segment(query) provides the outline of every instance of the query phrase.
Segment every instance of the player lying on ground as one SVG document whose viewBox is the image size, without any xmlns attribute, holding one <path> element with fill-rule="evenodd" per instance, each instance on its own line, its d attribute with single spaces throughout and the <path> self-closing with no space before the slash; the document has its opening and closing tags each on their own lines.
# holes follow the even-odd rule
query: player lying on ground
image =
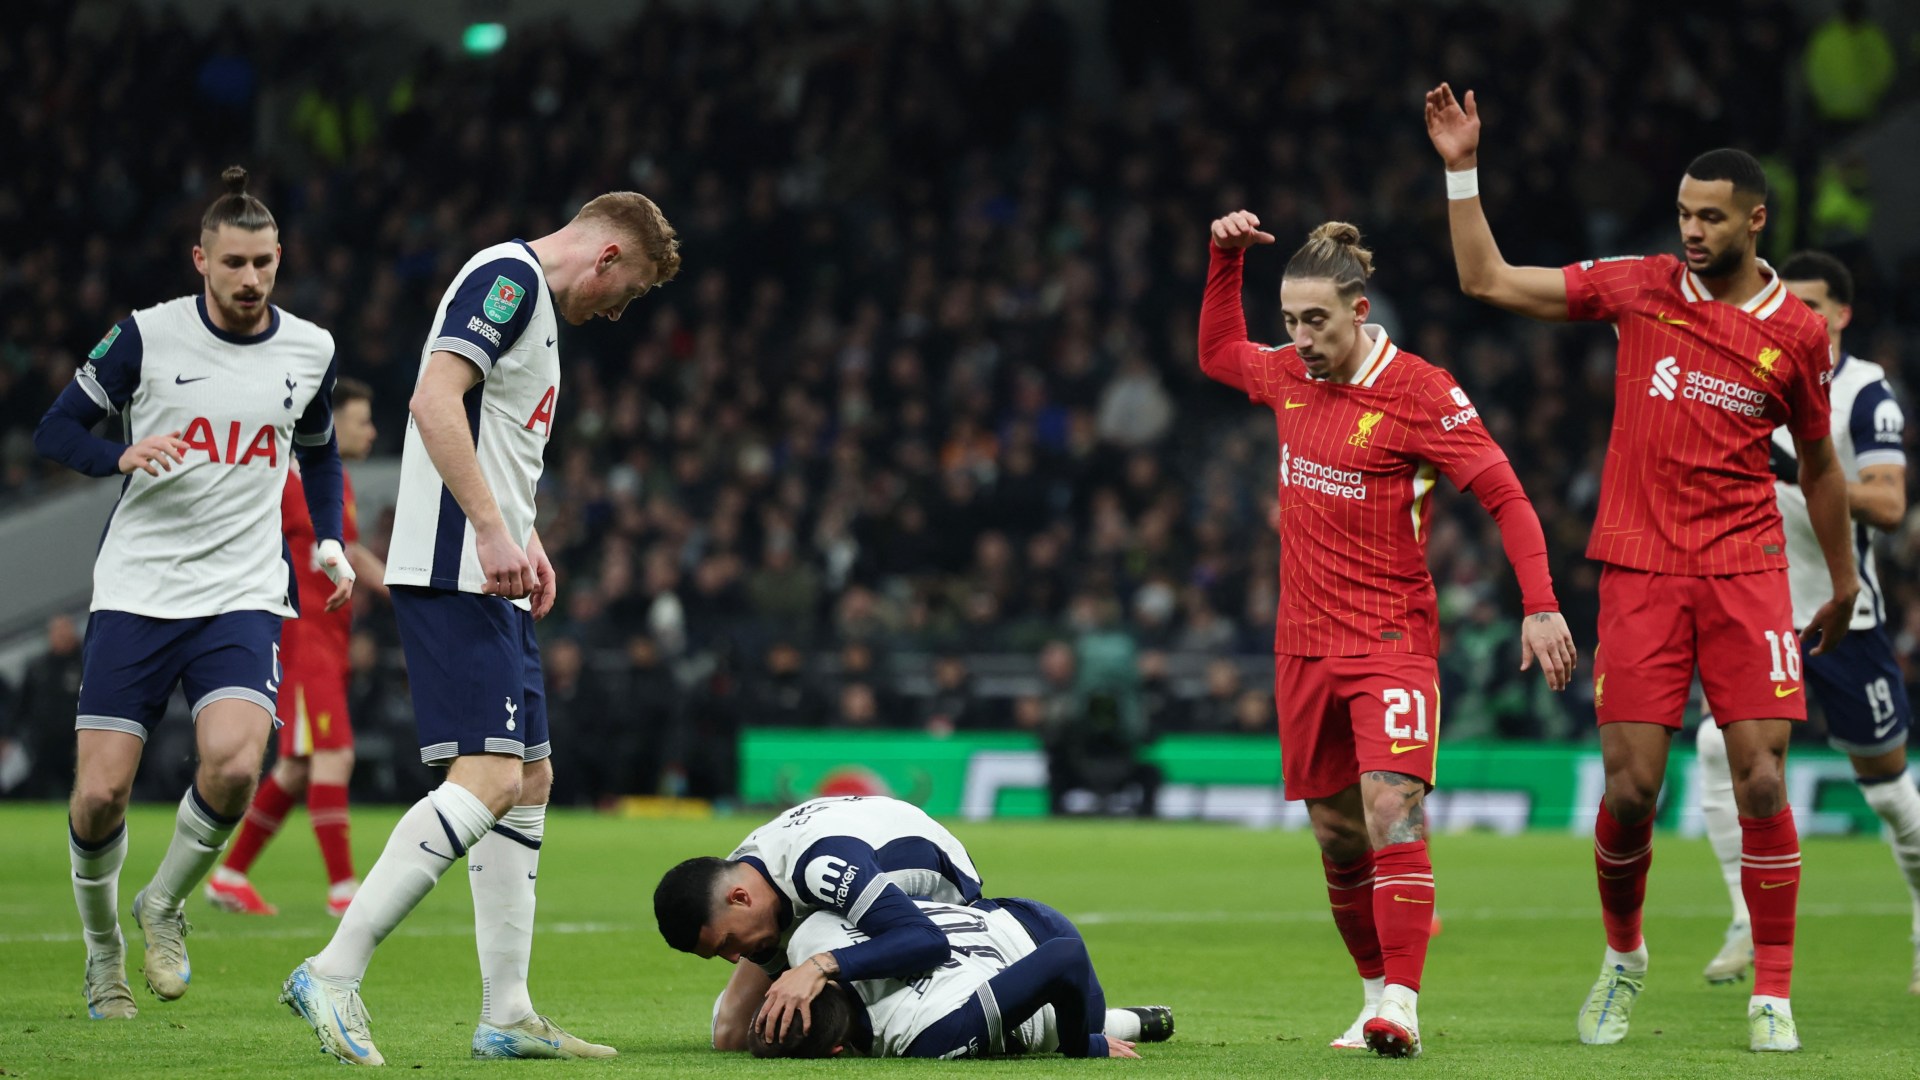
<svg viewBox="0 0 1920 1080">
<path fill-rule="evenodd" d="M 1279 297 L 1290 343 L 1267 348 L 1249 341 L 1240 297 L 1245 249 L 1275 242 L 1250 212 L 1238 211 L 1213 221 L 1210 267 L 1198 332 L 1201 370 L 1274 411 L 1279 449 L 1280 602 L 1275 637 L 1275 693 L 1286 797 L 1306 800 L 1323 863 L 1334 920 L 1363 980 L 1363 1008 L 1334 1046 L 1406 1057 L 1420 1053 L 1417 1002 L 1434 910 L 1434 877 L 1426 842 L 1423 799 L 1433 785 L 1440 724 L 1437 601 L 1424 553 L 1440 474 L 1475 496 L 1499 524 L 1503 547 L 1522 587 L 1522 670 L 1537 660 L 1554 691 L 1565 688 L 1576 663 L 1575 649 L 1554 595 L 1542 527 L 1517 477 L 1465 393 L 1446 372 L 1394 345 L 1382 327 L 1367 323 L 1372 256 L 1351 224 L 1323 224 L 1288 261 Z"/>
<path fill-rule="evenodd" d="M 952 955 L 942 964 L 911 977 L 832 980 L 800 1016 L 789 1017 L 784 1027 L 756 1028 L 750 1049 L 758 1057 L 827 1057 L 847 1053 L 873 1057 L 971 1058 L 1059 1052 L 1068 1057 L 1136 1057 L 1134 1041 L 1163 1041 L 1173 1036 L 1173 1013 L 1165 1007 L 1109 1010 L 1082 936 L 1070 920 L 1054 909 L 1031 899 L 982 900 L 968 907 L 918 900 L 915 906 L 949 939 Z M 859 927 L 832 912 L 820 911 L 804 919 L 786 949 L 795 967 L 808 962 L 814 955 L 852 949 L 865 939 Z M 1138 1032 L 1129 1039 L 1115 1032 Z"/>
<path fill-rule="evenodd" d="M 321 570 L 320 552 L 310 516 L 305 509 L 304 485 L 297 469 L 289 472 L 282 503 L 282 522 L 289 552 L 294 553 L 303 617 L 283 625 L 280 657 L 283 668 L 277 715 L 281 722 L 277 761 L 259 787 L 225 857 L 206 882 L 206 896 L 210 903 L 236 913 L 272 915 L 278 910 L 260 897 L 246 876 L 254 860 L 276 834 L 295 802 L 304 796 L 328 878 L 327 913 L 340 917 L 357 889 L 349 841 L 348 786 L 354 763 L 352 727 L 347 707 L 352 607 L 323 612 L 330 581 Z M 371 417 L 371 389 L 365 383 L 343 377 L 335 384 L 333 406 L 336 434 L 343 460 L 362 461 L 370 454 L 377 433 Z M 358 541 L 357 515 L 351 477 L 343 472 L 343 541 L 360 586 L 386 596 L 383 562 Z"/>
<path fill-rule="evenodd" d="M 1792 1052 L 1800 1046 L 1789 1000 L 1800 859 L 1797 832 L 1786 798 L 1784 764 L 1792 722 L 1806 719 L 1783 532 L 1768 459 L 1776 427 L 1789 428 L 1799 460 L 1799 476 L 1832 594 L 1803 624 L 1823 655 L 1843 640 L 1859 588 L 1849 541 L 1846 482 L 1830 438 L 1829 345 L 1821 318 L 1790 297 L 1779 277 L 1755 255 L 1767 218 L 1768 183 L 1759 162 L 1738 149 L 1709 150 L 1687 166 L 1674 203 L 1685 260 L 1668 255 L 1590 260 L 1560 268 L 1514 267 L 1501 258 L 1478 193 L 1479 118 L 1472 93 L 1459 103 L 1444 83 L 1426 95 L 1427 132 L 1447 168 L 1450 230 L 1462 291 L 1506 310 L 1547 321 L 1609 321 L 1618 333 L 1614 420 L 1588 557 L 1603 564 L 1593 687 L 1607 787 L 1595 826 L 1596 871 L 1607 941 L 1602 970 L 1576 1018 L 1581 1042 L 1606 1045 L 1623 1039 L 1649 964 L 1641 920 L 1657 798 L 1696 669 L 1726 741 L 1742 829 L 1743 890 L 1752 913 L 1757 978 L 1747 1014 L 1751 1050 Z"/>
<path fill-rule="evenodd" d="M 282 494 L 291 457 L 302 463 L 320 567 L 331 583 L 324 605 L 334 611 L 349 601 L 355 575 L 342 548 L 341 467 L 329 404 L 336 371 L 332 335 L 270 303 L 281 255 L 276 222 L 264 204 L 247 193 L 247 171 L 234 166 L 221 175 L 228 190 L 205 211 L 193 258 L 206 283 L 202 292 L 138 311 L 112 328 L 41 422 L 34 439 L 38 452 L 92 477 L 125 477 L 97 556 L 77 713 L 77 764 L 70 819 L 72 883 L 86 941 L 88 1015 L 95 1019 L 134 1017 L 117 909 L 118 876 L 127 851 L 125 807 L 148 736 L 178 684 L 192 709 L 198 768 L 180 803 L 173 837 L 152 881 L 134 897 L 133 916 L 146 941 L 143 969 L 148 987 L 163 1001 L 185 995 L 192 973 L 185 946 L 184 902 L 212 867 L 251 797 L 275 715 L 282 619 L 297 616 L 281 539 Z M 127 442 L 94 436 L 89 429 L 109 414 L 119 415 Z"/>
<path fill-rule="evenodd" d="M 1862 795 L 1888 829 L 1895 862 L 1907 885 L 1912 911 L 1913 962 L 1908 993 L 1920 994 L 1920 796 L 1909 773 L 1906 751 L 1912 714 L 1904 678 L 1886 630 L 1886 604 L 1875 566 L 1872 529 L 1887 532 L 1898 527 L 1906 512 L 1905 418 L 1880 365 L 1846 353 L 1841 339 L 1852 313 L 1853 280 L 1845 265 L 1830 255 L 1810 251 L 1793 256 L 1779 270 L 1788 290 L 1825 319 L 1835 366 L 1829 392 L 1835 422 L 1832 438 L 1847 484 L 1862 591 L 1853 611 L 1848 635 L 1833 652 L 1805 657 L 1806 684 L 1825 714 L 1829 744 L 1849 756 Z M 1743 977 L 1754 961 L 1751 917 L 1741 886 L 1741 832 L 1724 737 L 1717 724 L 1703 720 L 1696 735 L 1701 767 L 1699 798 L 1711 847 L 1720 861 L 1734 911 L 1723 946 L 1703 972 L 1711 983 L 1733 982 Z M 1821 551 L 1811 523 L 1789 431 L 1781 427 L 1773 433 L 1773 460 L 1778 506 L 1784 522 L 1795 627 L 1805 629 L 1823 598 L 1826 583 Z"/>
</svg>

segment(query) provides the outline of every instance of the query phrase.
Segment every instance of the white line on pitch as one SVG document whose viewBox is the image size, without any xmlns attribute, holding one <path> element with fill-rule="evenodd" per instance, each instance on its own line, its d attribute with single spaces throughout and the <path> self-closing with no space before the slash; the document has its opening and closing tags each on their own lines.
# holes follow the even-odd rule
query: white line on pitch
<svg viewBox="0 0 1920 1080">
<path fill-rule="evenodd" d="M 1295 911 L 1093 912 L 1071 916 L 1076 924 L 1084 926 L 1136 924 L 1276 923 L 1330 922 L 1331 916 L 1327 908 L 1304 911 Z M 1597 917 L 1597 907 L 1563 908 L 1453 908 L 1442 905 L 1439 912 L 1445 920 L 1526 921 L 1585 921 Z M 1910 913 L 1910 905 L 1888 904 L 1800 904 L 1798 913 L 1801 918 L 1823 918 L 1902 915 Z M 1645 915 L 1658 918 L 1722 918 L 1729 914 L 1726 905 L 1703 905 L 1687 907 L 1648 907 Z"/>
<path fill-rule="evenodd" d="M 276 928 L 225 930 L 213 930 L 207 936 L 220 939 L 279 940 L 326 937 L 329 932 L 326 927 L 292 928 Z M 585 922 L 564 922 L 547 925 L 536 925 L 536 934 L 577 935 L 609 934 L 634 930 L 632 925 L 624 924 Z M 403 924 L 390 936 L 427 937 L 469 936 L 474 932 L 471 922 L 460 924 L 413 926 Z M 48 943 L 79 942 L 83 936 L 77 932 L 54 932 L 35 934 L 0 934 L 0 945 L 41 942 Z"/>
</svg>

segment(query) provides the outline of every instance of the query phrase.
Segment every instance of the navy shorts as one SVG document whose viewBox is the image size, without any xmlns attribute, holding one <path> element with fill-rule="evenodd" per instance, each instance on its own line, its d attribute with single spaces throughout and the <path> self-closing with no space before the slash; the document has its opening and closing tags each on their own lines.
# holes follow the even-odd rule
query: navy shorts
<svg viewBox="0 0 1920 1080">
<path fill-rule="evenodd" d="M 224 699 L 248 700 L 260 706 L 270 719 L 275 715 L 281 674 L 279 652 L 282 617 L 272 612 L 248 610 L 184 619 L 163 619 L 114 610 L 98 610 L 89 616 L 82 652 L 83 672 L 77 707 L 76 729 L 124 731 L 144 740 L 161 719 L 176 684 L 182 687 L 195 720 L 207 704 Z"/>
<path fill-rule="evenodd" d="M 1825 713 L 1830 746 L 1855 756 L 1875 756 L 1906 745 L 1911 724 L 1911 709 L 1903 675 L 1884 627 L 1876 626 L 1870 629 L 1851 631 L 1833 652 L 1818 657 L 1807 655 L 1804 662 L 1806 681 Z"/>
<path fill-rule="evenodd" d="M 1071 920 L 1056 909 L 1039 901 L 1023 898 L 1006 897 L 980 900 L 973 906 L 989 910 L 998 909 L 1007 911 L 1026 929 L 1036 946 L 1057 938 L 1083 940 L 1082 934 Z"/>
<path fill-rule="evenodd" d="M 488 753 L 511 755 L 533 763 L 551 754 L 540 657 L 531 614 L 501 597 L 413 586 L 393 586 L 392 602 L 406 660 L 422 761 L 429 764 L 445 763 L 456 757 Z"/>
</svg>

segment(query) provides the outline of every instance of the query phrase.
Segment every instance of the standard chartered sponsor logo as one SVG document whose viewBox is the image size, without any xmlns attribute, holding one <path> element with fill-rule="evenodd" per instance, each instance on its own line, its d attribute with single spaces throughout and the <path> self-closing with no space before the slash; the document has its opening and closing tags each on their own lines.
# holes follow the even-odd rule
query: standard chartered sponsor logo
<svg viewBox="0 0 1920 1080">
<path fill-rule="evenodd" d="M 1649 391 L 1649 396 L 1660 396 L 1670 401 L 1675 399 L 1678 382 L 1679 369 L 1677 359 L 1671 356 L 1662 359 L 1657 364 Z"/>
<path fill-rule="evenodd" d="M 1283 485 L 1302 488 L 1331 496 L 1360 500 L 1367 499 L 1367 491 L 1361 471 L 1337 469 L 1291 453 L 1289 444 L 1283 444 L 1281 451 L 1280 478 Z"/>
<path fill-rule="evenodd" d="M 1763 391 L 1733 381 L 1696 372 L 1686 372 L 1686 386 L 1680 395 L 1685 399 L 1711 405 L 1740 415 L 1757 418 L 1764 416 L 1767 394 Z"/>
</svg>

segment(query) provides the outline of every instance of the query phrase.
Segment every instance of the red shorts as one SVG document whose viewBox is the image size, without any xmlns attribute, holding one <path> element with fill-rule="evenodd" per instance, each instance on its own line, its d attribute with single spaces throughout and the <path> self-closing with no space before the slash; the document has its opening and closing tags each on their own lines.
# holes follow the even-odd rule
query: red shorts
<svg viewBox="0 0 1920 1080">
<path fill-rule="evenodd" d="M 1780 570 L 1714 577 L 1673 576 L 1605 566 L 1599 584 L 1598 646 L 1595 656 L 1595 703 L 1598 722 L 1650 722 L 1680 728 L 1696 667 L 1710 708 L 1719 725 L 1757 719 L 1807 719 L 1800 650 L 1794 630 L 1787 571 Z"/>
<path fill-rule="evenodd" d="M 353 749 L 353 725 L 348 718 L 348 657 L 343 652 L 296 629 L 299 621 L 287 619 L 280 648 L 280 757 L 306 757 L 318 749 Z"/>
<path fill-rule="evenodd" d="M 1407 654 L 1373 654 L 1341 657 L 1275 656 L 1275 690 L 1286 799 L 1328 798 L 1357 783 L 1366 771 L 1391 771 L 1418 777 L 1432 787 L 1440 719 L 1440 698 L 1435 657 Z"/>
</svg>

